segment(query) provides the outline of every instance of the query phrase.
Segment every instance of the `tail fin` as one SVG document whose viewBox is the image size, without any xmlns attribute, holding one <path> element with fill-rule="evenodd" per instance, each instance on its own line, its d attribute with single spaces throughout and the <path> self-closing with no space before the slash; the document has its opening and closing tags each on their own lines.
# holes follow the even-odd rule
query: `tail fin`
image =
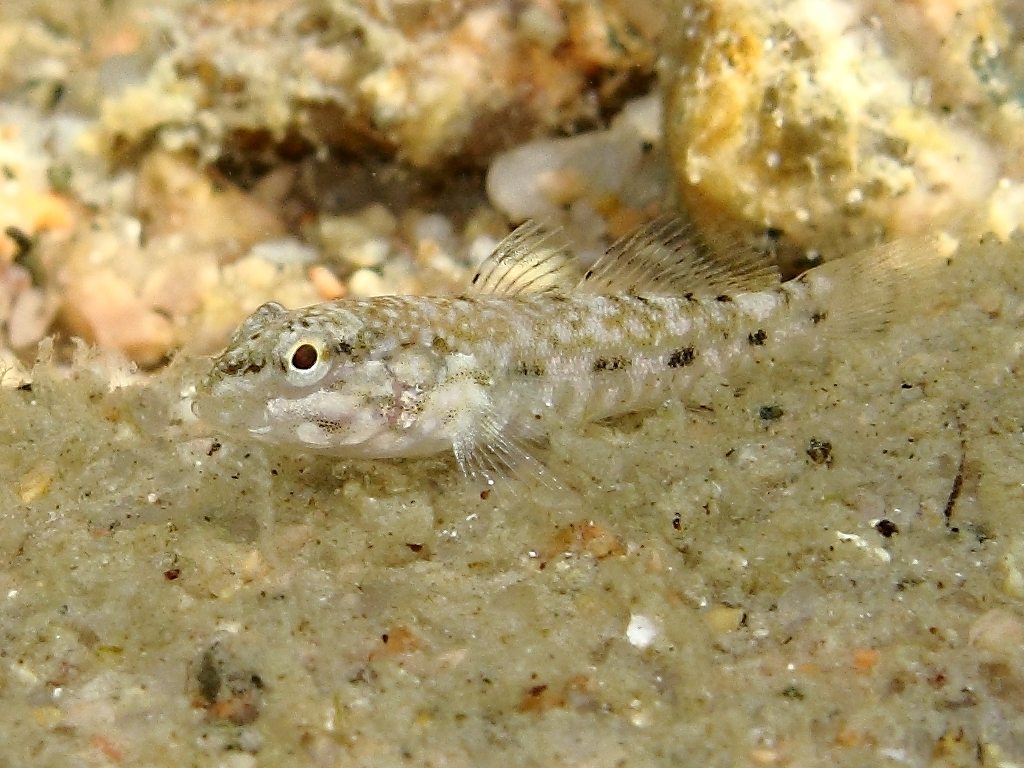
<svg viewBox="0 0 1024 768">
<path fill-rule="evenodd" d="M 944 233 L 902 239 L 867 249 L 848 257 L 829 262 L 808 271 L 783 286 L 792 295 L 797 296 L 810 314 L 811 320 L 830 335 L 863 334 L 880 331 L 890 323 L 894 314 L 912 300 L 920 300 L 926 290 L 930 295 L 941 294 L 948 280 L 942 273 L 952 262 L 959 245 L 958 240 Z"/>
</svg>

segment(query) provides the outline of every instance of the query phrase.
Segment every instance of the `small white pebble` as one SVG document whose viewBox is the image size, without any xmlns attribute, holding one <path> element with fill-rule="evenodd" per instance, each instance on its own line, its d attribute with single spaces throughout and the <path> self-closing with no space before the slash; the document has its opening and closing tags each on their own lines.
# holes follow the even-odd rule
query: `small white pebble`
<svg viewBox="0 0 1024 768">
<path fill-rule="evenodd" d="M 878 546 L 873 546 L 867 542 L 864 538 L 856 534 L 846 533 L 837 530 L 836 535 L 838 540 L 842 542 L 852 543 L 857 547 L 873 555 L 881 561 L 886 563 L 891 562 L 892 556 L 886 549 Z"/>
<path fill-rule="evenodd" d="M 377 266 L 381 264 L 387 259 L 390 249 L 388 242 L 381 238 L 373 238 L 358 244 L 353 244 L 343 249 L 342 256 L 348 263 L 356 267 L 365 268 Z"/>
<path fill-rule="evenodd" d="M 468 251 L 469 261 L 472 266 L 478 266 L 493 252 L 498 243 L 498 240 L 488 235 L 480 235 L 475 238 L 470 245 Z"/>
<path fill-rule="evenodd" d="M 249 256 L 258 258 L 276 265 L 296 264 L 305 264 L 315 261 L 317 254 L 313 248 L 294 238 L 284 238 L 279 240 L 267 241 L 254 245 L 250 251 Z"/>
<path fill-rule="evenodd" d="M 417 241 L 426 240 L 431 240 L 443 246 L 450 247 L 455 243 L 455 235 L 453 226 L 448 217 L 438 214 L 429 214 L 418 219 L 413 227 L 414 236 Z"/>
<path fill-rule="evenodd" d="M 384 281 L 379 274 L 370 269 L 363 268 L 356 271 L 350 276 L 348 286 L 350 292 L 353 296 L 364 297 L 368 297 L 382 295 L 387 292 Z"/>
<path fill-rule="evenodd" d="M 648 647 L 652 644 L 658 633 L 658 627 L 655 621 L 649 617 L 639 614 L 631 614 L 630 620 L 626 629 L 626 639 L 635 647 L 643 649 Z"/>
<path fill-rule="evenodd" d="M 539 6 L 529 6 L 520 13 L 518 19 L 518 27 L 524 37 L 548 50 L 553 50 L 565 37 L 567 33 L 567 27 L 560 15 Z"/>
</svg>

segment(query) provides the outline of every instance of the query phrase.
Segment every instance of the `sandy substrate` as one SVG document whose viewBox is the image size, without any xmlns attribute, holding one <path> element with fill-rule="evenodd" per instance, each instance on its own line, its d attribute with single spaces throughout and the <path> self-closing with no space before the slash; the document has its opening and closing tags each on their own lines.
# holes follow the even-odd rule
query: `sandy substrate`
<svg viewBox="0 0 1024 768">
<path fill-rule="evenodd" d="M 1021 220 L 1018 14 L 1006 3 L 887 4 L 770 2 L 459 2 L 10 0 L 0 4 L 0 701 L 0 768 L 11 766 L 971 766 L 1024 766 L 1024 540 L 1017 517 L 1024 505 L 1024 401 L 1018 381 L 1024 319 L 1024 241 L 968 245 L 939 283 L 917 282 L 889 331 L 831 345 L 827 358 L 782 360 L 753 381 L 704 382 L 686 403 L 554 435 L 545 459 L 563 487 L 507 482 L 488 489 L 462 478 L 451 459 L 353 463 L 283 453 L 212 434 L 190 416 L 187 391 L 240 319 L 269 297 L 291 306 L 346 296 L 453 290 L 516 219 L 554 216 L 591 249 L 662 211 L 673 157 L 680 196 L 706 226 L 742 221 L 831 258 L 879 235 L 931 230 L 961 214 L 1007 235 Z M 651 92 L 665 9 L 709 26 L 666 60 L 665 81 Z M 128 372 L 108 351 L 81 351 L 68 369 L 71 334 L 128 357 L 149 373 Z M 54 332 L 56 352 L 27 376 L 18 363 Z M 880 86 L 882 111 L 861 108 L 862 86 Z M 714 161 L 696 176 L 679 158 Z M 659 89 L 670 93 L 663 141 Z M 708 115 L 732 117 L 724 134 Z"/>
<path fill-rule="evenodd" d="M 702 387 L 687 404 L 555 435 L 548 460 L 567 488 L 547 489 L 500 484 L 485 495 L 447 460 L 345 464 L 206 437 L 182 413 L 180 392 L 204 363 L 186 358 L 149 384 L 109 389 L 110 365 L 83 355 L 69 380 L 40 365 L 30 390 L 0 390 L 0 741 L 1 765 L 448 765 L 1009 765 L 1024 758 L 1024 539 L 1021 535 L 1024 405 L 1017 373 L 1024 305 L 1021 246 L 970 246 L 948 273 L 947 286 L 919 285 L 916 299 L 887 334 L 836 346 L 833 359 L 781 364 L 747 386 Z"/>
</svg>

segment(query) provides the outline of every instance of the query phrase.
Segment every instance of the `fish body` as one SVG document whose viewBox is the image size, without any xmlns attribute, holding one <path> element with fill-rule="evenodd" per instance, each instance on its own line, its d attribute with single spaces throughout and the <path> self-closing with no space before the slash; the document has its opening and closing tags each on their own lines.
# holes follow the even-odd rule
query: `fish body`
<svg viewBox="0 0 1024 768">
<path fill-rule="evenodd" d="M 921 258 L 922 248 L 873 253 L 869 259 L 832 262 L 782 284 L 773 265 L 744 250 L 718 256 L 695 242 L 685 225 L 661 219 L 618 242 L 582 276 L 570 249 L 541 227 L 528 223 L 511 234 L 482 266 L 467 294 L 451 297 L 394 296 L 339 300 L 294 310 L 266 303 L 244 322 L 198 388 L 194 406 L 198 416 L 226 431 L 247 434 L 280 446 L 355 458 L 424 456 L 452 450 L 463 472 L 492 478 L 533 460 L 529 444 L 545 437 L 555 424 L 586 422 L 653 407 L 684 394 L 701 377 L 712 375 L 727 381 L 739 371 L 797 351 L 813 353 L 820 345 L 885 324 L 898 285 Z"/>
</svg>

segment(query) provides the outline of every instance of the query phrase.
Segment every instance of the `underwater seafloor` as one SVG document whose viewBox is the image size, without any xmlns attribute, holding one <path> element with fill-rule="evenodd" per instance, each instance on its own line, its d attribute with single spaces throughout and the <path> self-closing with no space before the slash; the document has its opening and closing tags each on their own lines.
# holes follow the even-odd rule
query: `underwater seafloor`
<svg viewBox="0 0 1024 768">
<path fill-rule="evenodd" d="M 933 3 L 771 0 L 257 0 L 3 0 L 0 20 L 0 766 L 446 766 L 1024 766 L 1024 404 L 1018 367 L 1024 344 L 1024 152 L 1022 6 L 1017 0 Z M 793 272 L 807 255 L 831 260 L 879 240 L 970 224 L 1014 240 L 968 241 L 940 278 L 913 277 L 886 333 L 832 343 L 821 358 L 781 357 L 754 380 L 705 381 L 682 403 L 554 434 L 544 458 L 561 487 L 528 476 L 487 487 L 462 477 L 451 459 L 358 462 L 289 454 L 211 433 L 190 416 L 188 390 L 240 320 L 268 298 L 292 306 L 346 296 L 457 290 L 510 225 L 531 216 L 564 226 L 587 254 L 680 202 L 706 235 L 765 235 Z"/>
<path fill-rule="evenodd" d="M 184 415 L 181 393 L 203 362 L 184 358 L 147 385 L 112 387 L 108 362 L 82 353 L 70 378 L 41 363 L 29 388 L 0 390 L 0 558 L 0 765 L 640 766 L 645 765 L 1014 765 L 1024 754 L 1024 535 L 1024 398 L 1019 379 L 1024 300 L 1021 243 L 1008 245 L 966 244 L 941 286 L 922 284 L 885 334 L 835 346 L 832 359 L 783 363 L 744 387 L 702 387 L 684 404 L 554 435 L 547 460 L 565 488 L 501 482 L 489 491 L 461 477 L 450 459 L 353 463 L 276 452 L 233 440 L 212 440 Z"/>
</svg>

